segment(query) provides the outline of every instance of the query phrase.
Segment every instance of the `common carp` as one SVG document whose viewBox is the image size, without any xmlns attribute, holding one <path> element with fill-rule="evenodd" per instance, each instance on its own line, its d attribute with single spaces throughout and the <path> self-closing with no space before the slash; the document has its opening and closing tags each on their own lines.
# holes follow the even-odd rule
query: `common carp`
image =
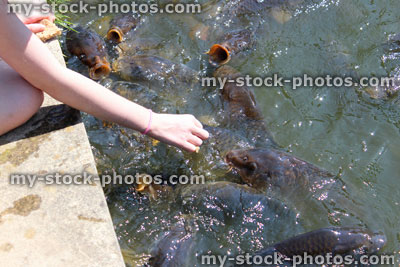
<svg viewBox="0 0 400 267">
<path fill-rule="evenodd" d="M 121 14 L 116 16 L 111 20 L 110 24 L 110 28 L 108 32 L 107 33 L 107 39 L 108 39 L 116 43 L 121 43 L 124 39 L 125 34 L 126 34 L 132 30 L 134 30 L 139 23 L 140 22 L 140 18 L 132 14 L 128 15 L 124 14 Z"/>
<path fill-rule="evenodd" d="M 232 116 L 245 116 L 248 118 L 256 120 L 262 120 L 263 118 L 262 114 L 257 106 L 255 98 L 253 92 L 247 86 L 243 85 L 238 85 L 236 79 L 243 76 L 238 71 L 233 68 L 229 66 L 223 66 L 214 71 L 214 77 L 217 78 L 222 79 L 226 78 L 226 83 L 222 90 L 221 95 L 224 101 L 228 103 L 230 112 Z"/>
<path fill-rule="evenodd" d="M 351 255 L 353 256 L 367 254 L 374 254 L 381 250 L 386 245 L 386 238 L 384 234 L 380 233 L 374 233 L 368 229 L 339 227 L 331 227 L 329 228 L 324 228 L 299 235 L 275 244 L 267 249 L 260 251 L 254 254 L 256 255 L 264 257 L 278 253 L 283 256 L 282 258 L 304 257 L 304 255 L 317 256 L 325 256 L 330 252 L 332 256 L 339 255 Z M 305 264 L 303 262 L 299 264 Z"/>
<path fill-rule="evenodd" d="M 232 56 L 240 52 L 250 48 L 254 43 L 254 33 L 248 29 L 243 30 L 239 30 L 231 32 L 222 37 L 220 44 L 214 44 L 207 53 L 209 56 L 209 61 L 211 65 L 216 66 L 220 66 L 225 64 L 230 61 Z"/>
<path fill-rule="evenodd" d="M 228 152 L 225 158 L 227 163 L 238 172 L 243 181 L 253 187 L 263 191 L 268 195 L 286 199 L 291 206 L 295 206 L 304 217 L 309 217 L 311 222 L 323 224 L 340 222 L 347 225 L 360 224 L 364 224 L 362 218 L 367 211 L 356 199 L 352 199 L 349 193 L 349 188 L 344 184 L 342 180 L 329 172 L 303 160 L 284 152 L 273 149 L 250 149 L 248 150 L 237 150 Z M 327 215 L 325 216 L 313 217 L 312 214 L 318 213 Z"/>
<path fill-rule="evenodd" d="M 289 3 L 292 0 L 266 0 L 262 1 L 256 0 L 240 0 L 238 1 L 234 1 L 232 2 L 236 2 L 235 7 L 233 10 L 236 15 L 248 15 L 252 14 L 257 13 L 266 9 L 284 5 Z"/>
<path fill-rule="evenodd" d="M 237 83 L 237 78 L 244 76 L 233 68 L 229 66 L 221 66 L 214 72 L 214 76 L 219 80 L 225 80 L 225 84 L 221 92 L 221 96 L 224 106 L 227 106 L 226 112 L 230 122 L 234 126 L 242 128 L 245 125 L 247 129 L 247 136 L 251 136 L 252 139 L 257 140 L 258 145 L 278 147 L 272 136 L 268 130 L 264 121 L 263 116 L 257 105 L 254 95 L 250 88 L 243 84 Z"/>
<path fill-rule="evenodd" d="M 162 48 L 165 44 L 165 42 L 161 40 L 154 38 L 134 38 L 133 40 L 125 41 L 121 43 L 117 46 L 117 49 L 120 55 L 124 54 L 124 56 L 137 54 L 139 52 L 147 52 L 150 50 L 156 49 L 157 50 Z"/>
<path fill-rule="evenodd" d="M 110 65 L 108 61 L 104 41 L 98 34 L 91 30 L 83 28 L 79 26 L 74 29 L 69 31 L 66 36 L 66 45 L 69 52 L 73 55 L 77 56 L 82 63 L 89 67 L 89 74 L 91 79 L 97 80 L 108 75 L 111 70 Z"/>
<path fill-rule="evenodd" d="M 195 244 L 194 240 L 195 230 L 191 227 L 190 222 L 182 221 L 173 226 L 170 231 L 165 234 L 156 244 L 151 251 L 151 256 L 148 262 L 150 266 L 155 267 L 171 267 L 190 266 L 194 266 L 196 258 L 192 256 L 196 254 L 194 252 Z"/>
<path fill-rule="evenodd" d="M 168 84 L 172 86 L 182 83 L 189 84 L 195 83 L 199 81 L 198 73 L 192 69 L 182 64 L 175 63 L 167 59 L 156 56 L 140 55 L 139 56 L 127 57 L 122 56 L 113 63 L 113 68 L 123 79 L 135 82 L 159 82 L 163 86 Z"/>
<path fill-rule="evenodd" d="M 252 149 L 248 150 L 238 150 L 230 151 L 226 156 L 227 163 L 230 164 L 237 169 L 240 175 L 245 182 L 257 188 L 266 188 L 271 186 L 278 187 L 285 191 L 286 188 L 301 187 L 311 189 L 325 179 L 331 183 L 334 181 L 334 176 L 327 171 L 321 169 L 314 165 L 287 153 L 273 149 Z"/>
</svg>

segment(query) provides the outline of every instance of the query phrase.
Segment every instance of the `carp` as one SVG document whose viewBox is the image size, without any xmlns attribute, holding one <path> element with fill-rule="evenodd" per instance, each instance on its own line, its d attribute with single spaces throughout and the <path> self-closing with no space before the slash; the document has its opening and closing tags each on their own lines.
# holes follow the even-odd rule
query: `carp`
<svg viewBox="0 0 400 267">
<path fill-rule="evenodd" d="M 206 54 L 210 55 L 209 56 L 209 61 L 211 65 L 216 66 L 220 66 L 225 64 L 230 61 L 232 56 L 253 46 L 254 42 L 254 33 L 248 29 L 244 30 L 239 30 L 231 32 L 227 34 L 221 38 L 222 41 L 218 44 L 214 44 Z"/>
<path fill-rule="evenodd" d="M 167 59 L 156 56 L 138 55 L 139 56 L 127 57 L 121 57 L 113 63 L 113 68 L 123 79 L 131 81 L 152 82 L 156 81 L 161 82 L 161 86 L 167 83 L 174 85 L 181 83 L 191 84 L 199 81 L 198 73 L 192 69 L 182 64 L 175 63 Z"/>
<path fill-rule="evenodd" d="M 98 34 L 93 31 L 78 26 L 74 29 L 69 31 L 66 36 L 66 46 L 68 51 L 73 55 L 77 56 L 81 62 L 85 65 L 89 67 L 89 75 L 91 79 L 97 80 L 108 75 L 111 71 L 110 65 L 107 59 L 107 55 L 104 41 Z"/>
<path fill-rule="evenodd" d="M 268 195 L 286 199 L 291 206 L 295 206 L 303 216 L 309 218 L 313 221 L 323 224 L 340 222 L 346 224 L 364 224 L 362 219 L 363 215 L 367 212 L 365 207 L 355 199 L 351 198 L 349 190 L 342 180 L 338 177 L 310 163 L 289 154 L 285 152 L 273 149 L 248 149 L 246 150 L 236 150 L 228 152 L 225 158 L 227 163 L 237 172 L 244 182 L 257 189 L 262 190 Z M 324 213 L 328 216 L 311 217 L 316 212 Z"/>
<path fill-rule="evenodd" d="M 386 243 L 386 238 L 384 234 L 380 233 L 375 233 L 367 229 L 359 228 L 337 227 L 331 227 L 329 228 L 323 228 L 299 235 L 275 244 L 267 249 L 260 251 L 255 254 L 262 256 L 271 255 L 274 253 L 279 253 L 287 257 L 299 256 L 303 257 L 306 252 L 309 255 L 315 256 L 319 255 L 324 256 L 330 253 L 333 255 L 352 255 L 371 254 L 376 253 L 384 247 Z"/>
<path fill-rule="evenodd" d="M 111 20 L 110 24 L 110 28 L 108 32 L 107 33 L 107 39 L 116 43 L 121 43 L 124 39 L 124 37 L 127 33 L 136 28 L 140 21 L 139 17 L 132 15 L 134 14 L 128 15 L 121 14 L 116 16 Z"/>
</svg>

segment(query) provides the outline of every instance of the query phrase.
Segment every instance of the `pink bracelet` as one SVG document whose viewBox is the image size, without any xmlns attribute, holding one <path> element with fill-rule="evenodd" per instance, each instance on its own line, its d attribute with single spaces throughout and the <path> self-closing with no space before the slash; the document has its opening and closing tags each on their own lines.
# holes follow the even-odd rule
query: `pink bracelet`
<svg viewBox="0 0 400 267">
<path fill-rule="evenodd" d="M 153 113 L 151 109 L 149 109 L 150 115 L 150 117 L 147 128 L 146 128 L 142 134 L 145 135 L 149 132 L 151 127 L 152 121 L 152 113 Z"/>
</svg>

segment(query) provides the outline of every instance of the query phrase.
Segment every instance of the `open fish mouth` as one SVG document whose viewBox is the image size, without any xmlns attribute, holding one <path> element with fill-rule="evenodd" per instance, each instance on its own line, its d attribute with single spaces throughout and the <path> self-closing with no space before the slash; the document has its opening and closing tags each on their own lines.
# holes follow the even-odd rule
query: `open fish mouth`
<svg viewBox="0 0 400 267">
<path fill-rule="evenodd" d="M 224 162 L 228 165 L 228 170 L 225 172 L 228 173 L 232 172 L 232 171 L 235 167 L 233 163 L 225 156 L 224 158 Z"/>
<path fill-rule="evenodd" d="M 102 62 L 95 65 L 94 67 L 90 68 L 89 76 L 94 80 L 98 80 L 104 77 L 108 76 L 111 71 L 111 69 L 110 64 L 106 61 L 107 62 Z"/>
<path fill-rule="evenodd" d="M 124 35 L 122 31 L 119 27 L 113 27 L 108 31 L 107 35 L 107 39 L 117 43 L 121 43 L 123 41 L 123 37 Z"/>
<path fill-rule="evenodd" d="M 210 58 L 209 59 L 210 64 L 214 65 L 215 66 L 220 66 L 225 64 L 229 62 L 231 58 L 231 56 L 229 50 L 225 47 L 219 44 L 214 44 L 207 53 L 208 54 Z"/>
</svg>

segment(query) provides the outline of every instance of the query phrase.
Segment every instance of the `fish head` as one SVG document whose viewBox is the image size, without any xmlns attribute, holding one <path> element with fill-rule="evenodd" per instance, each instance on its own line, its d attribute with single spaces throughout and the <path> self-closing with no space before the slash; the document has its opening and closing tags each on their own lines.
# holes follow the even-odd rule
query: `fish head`
<svg viewBox="0 0 400 267">
<path fill-rule="evenodd" d="M 371 253 L 376 253 L 382 249 L 386 244 L 387 243 L 387 239 L 385 235 L 381 232 L 377 232 L 372 234 L 369 240 L 368 252 Z"/>
<path fill-rule="evenodd" d="M 379 232 L 375 233 L 367 229 L 357 228 L 344 228 L 338 231 L 334 231 L 337 237 L 337 243 L 335 247 L 335 253 L 346 254 L 352 251 L 358 254 L 372 254 L 377 252 L 381 250 L 385 245 L 387 240 L 384 234 Z"/>
<path fill-rule="evenodd" d="M 280 186 L 284 177 L 291 175 L 290 171 L 293 166 L 290 157 L 284 153 L 271 149 L 250 149 L 246 150 L 235 150 L 228 152 L 225 158 L 228 165 L 237 170 L 242 179 L 246 182 L 257 187 L 268 187 L 271 185 L 275 185 Z"/>
<path fill-rule="evenodd" d="M 252 177 L 256 174 L 257 174 L 259 167 L 259 161 L 254 156 L 252 152 L 252 150 L 232 150 L 226 154 L 225 159 L 226 163 L 238 171 L 240 175 L 243 179 L 247 180 L 251 177 Z"/>
</svg>

